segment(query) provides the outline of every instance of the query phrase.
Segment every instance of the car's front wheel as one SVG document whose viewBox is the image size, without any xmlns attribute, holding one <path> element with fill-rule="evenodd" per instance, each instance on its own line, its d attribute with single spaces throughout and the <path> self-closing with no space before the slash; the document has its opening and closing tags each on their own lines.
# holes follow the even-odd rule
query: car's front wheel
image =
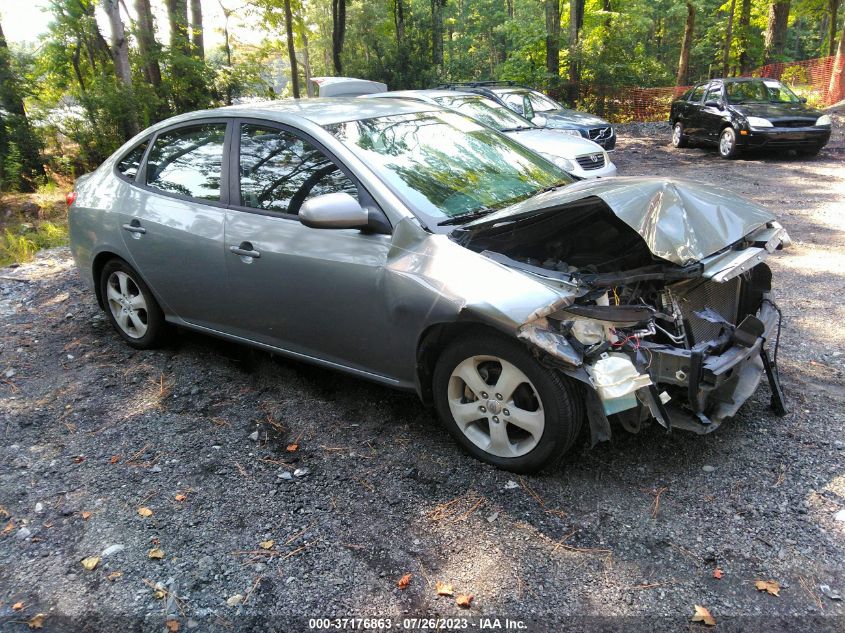
<svg viewBox="0 0 845 633">
<path fill-rule="evenodd" d="M 731 127 L 727 127 L 722 130 L 719 139 L 718 150 L 721 157 L 728 159 L 735 158 L 738 154 L 737 138 L 735 130 Z"/>
<path fill-rule="evenodd" d="M 688 142 L 688 137 L 685 133 L 683 124 L 680 122 L 676 122 L 673 128 L 672 137 L 672 145 L 676 148 L 683 148 L 687 146 Z"/>
<path fill-rule="evenodd" d="M 436 365 L 433 384 L 437 411 L 450 432 L 467 451 L 478 459 L 507 470 L 526 473 L 538 471 L 562 456 L 574 443 L 582 426 L 583 408 L 580 396 L 568 379 L 540 365 L 525 346 L 514 340 L 488 332 L 462 338 L 445 349 Z"/>
<path fill-rule="evenodd" d="M 116 330 L 130 346 L 140 349 L 150 349 L 160 344 L 165 337 L 166 323 L 162 311 L 149 289 L 138 274 L 125 261 L 114 259 L 106 263 L 101 273 L 100 282 L 101 295 L 109 319 Z"/>
</svg>

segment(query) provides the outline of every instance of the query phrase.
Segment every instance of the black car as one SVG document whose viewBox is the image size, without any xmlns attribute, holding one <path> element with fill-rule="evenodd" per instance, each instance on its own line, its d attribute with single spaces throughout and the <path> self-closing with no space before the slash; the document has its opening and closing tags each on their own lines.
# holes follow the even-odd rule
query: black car
<svg viewBox="0 0 845 633">
<path fill-rule="evenodd" d="M 733 158 L 742 150 L 756 148 L 794 149 L 803 154 L 814 155 L 828 143 L 831 133 L 831 117 L 806 105 L 806 99 L 800 98 L 777 80 L 762 78 L 731 78 L 727 79 L 714 79 L 697 85 L 672 104 L 669 121 L 673 127 L 672 144 L 676 147 L 684 147 L 690 141 L 700 141 L 717 145 L 719 153 L 723 158 Z"/>
<path fill-rule="evenodd" d="M 611 124 L 603 119 L 588 113 L 569 109 L 539 91 L 511 82 L 482 81 L 478 82 L 441 84 L 438 89 L 451 89 L 481 94 L 503 105 L 540 126 L 559 130 L 594 141 L 608 151 L 614 150 L 616 142 L 616 134 Z"/>
</svg>

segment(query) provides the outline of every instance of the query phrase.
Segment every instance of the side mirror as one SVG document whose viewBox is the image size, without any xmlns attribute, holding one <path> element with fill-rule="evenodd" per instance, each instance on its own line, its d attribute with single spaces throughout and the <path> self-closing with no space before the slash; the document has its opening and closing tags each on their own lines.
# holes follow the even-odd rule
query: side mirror
<svg viewBox="0 0 845 633">
<path fill-rule="evenodd" d="M 369 218 L 367 210 L 361 207 L 358 201 L 348 193 L 342 192 L 335 192 L 314 197 L 307 200 L 301 206 L 298 216 L 301 223 L 309 228 L 334 229 L 363 229 L 369 226 Z"/>
<path fill-rule="evenodd" d="M 531 120 L 534 124 L 540 127 L 546 127 L 548 121 L 546 117 L 541 115 L 535 115 Z"/>
<path fill-rule="evenodd" d="M 719 101 L 712 100 L 704 102 L 705 107 L 713 107 L 718 109 L 721 110 L 723 106 L 722 107 L 722 103 Z"/>
</svg>

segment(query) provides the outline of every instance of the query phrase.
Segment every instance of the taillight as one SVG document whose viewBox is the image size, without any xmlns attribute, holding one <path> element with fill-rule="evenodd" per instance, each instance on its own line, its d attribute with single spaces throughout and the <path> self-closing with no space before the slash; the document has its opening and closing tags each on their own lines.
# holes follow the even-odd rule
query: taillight
<svg viewBox="0 0 845 633">
<path fill-rule="evenodd" d="M 69 208 L 75 201 L 77 197 L 77 193 L 74 191 L 72 191 L 66 194 L 66 203 Z"/>
</svg>

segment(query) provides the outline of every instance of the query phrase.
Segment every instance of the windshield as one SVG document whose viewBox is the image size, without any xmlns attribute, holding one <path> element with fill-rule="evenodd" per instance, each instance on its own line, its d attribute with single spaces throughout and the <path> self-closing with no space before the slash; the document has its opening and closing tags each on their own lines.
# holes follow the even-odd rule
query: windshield
<svg viewBox="0 0 845 633">
<path fill-rule="evenodd" d="M 751 103 L 797 103 L 801 100 L 787 87 L 775 80 L 759 80 L 737 82 L 728 82 L 725 86 L 728 102 L 732 104 Z"/>
<path fill-rule="evenodd" d="M 459 111 L 482 123 L 500 131 L 530 128 L 535 127 L 531 122 L 507 108 L 489 99 L 482 97 L 468 97 L 442 97 L 435 99 L 440 105 Z"/>
<path fill-rule="evenodd" d="M 528 198 L 549 187 L 573 182 L 571 177 L 551 163 L 506 137 L 456 112 L 434 111 L 389 116 L 327 125 L 326 129 L 353 151 L 367 164 L 430 226 L 435 225 L 461 215 L 471 215 L 507 206 Z"/>
</svg>

